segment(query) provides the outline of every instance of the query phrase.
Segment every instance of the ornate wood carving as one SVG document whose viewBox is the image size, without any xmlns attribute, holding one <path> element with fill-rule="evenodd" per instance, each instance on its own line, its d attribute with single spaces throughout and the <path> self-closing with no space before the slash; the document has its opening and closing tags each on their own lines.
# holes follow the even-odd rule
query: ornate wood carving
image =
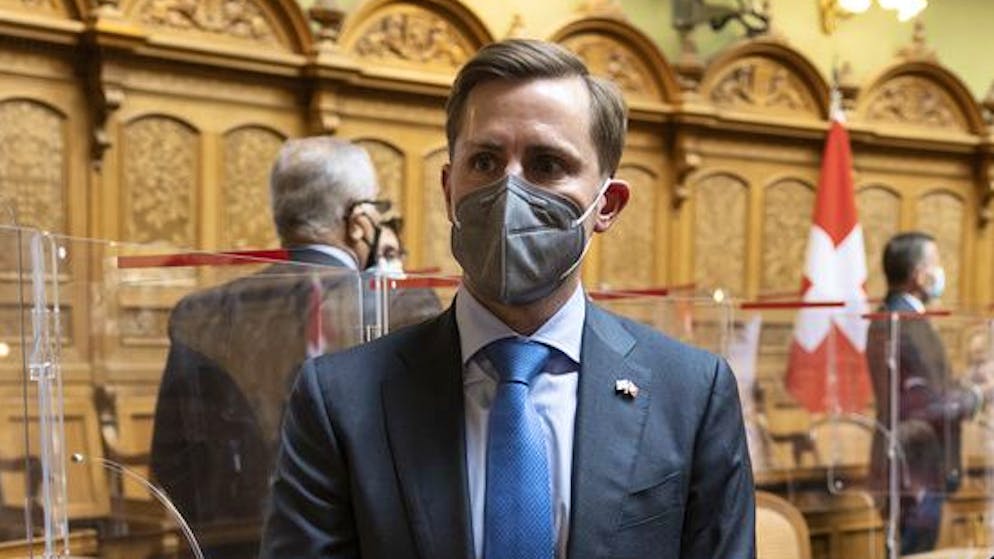
<svg viewBox="0 0 994 559">
<path fill-rule="evenodd" d="M 25 99 L 15 99 L 0 103 L 0 205 L 9 204 L 15 209 L 18 222 L 22 225 L 55 232 L 66 232 L 65 190 L 66 186 L 66 141 L 63 116 L 43 104 Z M 7 213 L 2 213 L 0 219 L 7 222 Z M 7 256 L 0 254 L 0 262 Z"/>
<path fill-rule="evenodd" d="M 424 253 L 422 266 L 427 267 L 439 267 L 445 273 L 456 273 L 459 269 L 458 265 L 452 257 L 450 249 L 450 223 L 447 216 L 445 202 L 441 190 L 438 186 L 441 174 L 442 165 L 448 160 L 448 154 L 444 147 L 427 155 L 424 160 L 424 173 L 422 181 L 423 209 L 422 213 L 423 225 L 422 245 Z"/>
<path fill-rule="evenodd" d="M 867 104 L 866 117 L 868 121 L 934 128 L 957 129 L 967 130 L 966 122 L 951 96 L 933 81 L 920 76 L 904 75 L 890 80 L 871 94 Z"/>
<path fill-rule="evenodd" d="M 363 29 L 352 50 L 361 59 L 387 63 L 399 63 L 450 72 L 458 68 L 475 50 L 474 44 L 448 21 L 436 14 L 424 9 L 409 5 L 399 6 L 377 17 Z"/>
<path fill-rule="evenodd" d="M 818 112 L 818 105 L 800 78 L 786 66 L 769 58 L 758 56 L 751 56 L 741 59 L 718 75 L 713 81 L 714 85 L 710 91 L 710 99 L 717 106 L 742 110 L 772 113 L 805 113 L 821 118 Z"/>
<path fill-rule="evenodd" d="M 656 221 L 656 193 L 657 175 L 642 166 L 630 164 L 621 164 L 617 175 L 628 181 L 632 190 L 630 203 L 622 213 L 619 219 L 606 234 L 601 236 L 602 248 L 600 252 L 601 282 L 607 288 L 630 288 L 651 286 L 654 282 L 654 261 L 659 248 L 655 245 Z"/>
<path fill-rule="evenodd" d="M 308 10 L 309 17 L 317 24 L 318 28 L 317 36 L 318 42 L 318 49 L 327 49 L 336 47 L 340 35 L 341 27 L 346 15 L 345 11 L 338 6 L 336 0 L 316 0 Z"/>
<path fill-rule="evenodd" d="M 159 116 L 149 116 L 131 122 L 125 126 L 122 136 L 123 145 L 122 190 L 125 194 L 124 227 L 125 237 L 131 241 L 143 243 L 164 242 L 179 247 L 196 245 L 195 229 L 194 196 L 198 184 L 199 148 L 198 133 L 175 119 Z"/>
<path fill-rule="evenodd" d="M 222 246 L 226 248 L 267 248 L 278 244 L 272 220 L 268 183 L 270 168 L 285 138 L 270 129 L 252 126 L 240 128 L 224 136 L 223 193 Z"/>
<path fill-rule="evenodd" d="M 788 179 L 777 182 L 766 189 L 763 216 L 761 292 L 785 293 L 798 290 L 801 285 L 807 243 L 815 194 L 811 186 L 797 179 Z"/>
<path fill-rule="evenodd" d="M 717 288 L 729 289 L 734 294 L 742 294 L 744 290 L 747 202 L 748 187 L 742 179 L 726 174 L 717 174 L 708 176 L 698 181 L 694 187 L 695 204 L 694 251 L 694 276 L 697 286 L 704 289 Z"/>
<path fill-rule="evenodd" d="M 65 161 L 65 141 L 63 117 L 45 105 L 26 99 L 16 99 L 0 103 L 0 203 L 9 204 L 16 214 L 17 220 L 20 224 L 52 231 L 65 231 L 65 210 L 63 201 Z M 2 219 L 7 220 L 6 212 Z"/>
<path fill-rule="evenodd" d="M 140 346 L 150 346 L 168 347 L 168 321 L 171 309 L 167 308 L 154 309 L 150 308 L 135 307 L 122 310 L 119 316 L 119 332 L 123 345 Z"/>
<path fill-rule="evenodd" d="M 277 36 L 273 25 L 255 0 L 146 0 L 137 7 L 138 21 L 150 27 L 172 31 L 191 32 L 271 44 L 277 44 Z"/>
<path fill-rule="evenodd" d="M 962 249 L 963 229 L 965 213 L 963 201 L 952 193 L 939 191 L 920 197 L 916 204 L 917 227 L 933 235 L 936 239 L 947 278 L 946 293 L 942 298 L 946 305 L 954 306 L 960 302 L 958 290 L 962 267 Z"/>
<path fill-rule="evenodd" d="M 59 11 L 60 5 L 54 0 L 0 0 L 0 6 L 17 9 L 18 8 L 36 11 L 51 11 L 49 12 Z"/>
<path fill-rule="evenodd" d="M 376 170 L 380 188 L 379 197 L 391 200 L 395 209 L 404 210 L 405 160 L 403 153 L 393 145 L 383 141 L 372 139 L 363 139 L 355 142 L 367 150 Z"/>
<path fill-rule="evenodd" d="M 634 97 L 659 99 L 660 93 L 650 69 L 635 52 L 616 40 L 605 36 L 592 34 L 580 34 L 564 39 L 561 44 L 578 55 L 585 62 L 592 73 L 608 78 L 618 85 L 625 93 Z"/>
<path fill-rule="evenodd" d="M 900 198 L 889 190 L 879 187 L 870 187 L 859 190 L 856 197 L 859 218 L 863 231 L 868 275 L 867 292 L 870 297 L 880 297 L 885 294 L 887 287 L 880 263 L 884 247 L 889 239 L 898 232 L 900 221 Z"/>
</svg>

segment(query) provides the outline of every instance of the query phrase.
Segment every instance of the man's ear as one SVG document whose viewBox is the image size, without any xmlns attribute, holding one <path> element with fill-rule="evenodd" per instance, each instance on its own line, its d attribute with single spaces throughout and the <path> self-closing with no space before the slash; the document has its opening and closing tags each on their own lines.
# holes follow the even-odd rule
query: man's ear
<svg viewBox="0 0 994 559">
<path fill-rule="evenodd" d="M 628 203 L 630 196 L 630 187 L 627 182 L 619 179 L 611 179 L 609 185 L 602 196 L 603 200 L 595 216 L 594 231 L 600 233 L 607 231 L 618 218 L 621 212 Z"/>
<path fill-rule="evenodd" d="M 446 206 L 447 216 L 451 223 L 452 217 L 451 188 L 449 183 L 451 164 L 447 162 L 442 166 L 440 179 Z"/>
</svg>

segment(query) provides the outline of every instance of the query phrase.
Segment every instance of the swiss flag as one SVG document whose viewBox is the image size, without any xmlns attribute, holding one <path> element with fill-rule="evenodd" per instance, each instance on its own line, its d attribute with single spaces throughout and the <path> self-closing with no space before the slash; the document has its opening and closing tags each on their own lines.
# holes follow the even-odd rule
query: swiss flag
<svg viewBox="0 0 994 559">
<path fill-rule="evenodd" d="M 808 242 L 802 287 L 805 302 L 844 301 L 847 308 L 803 308 L 797 316 L 790 352 L 786 383 L 789 392 L 809 411 L 838 413 L 863 410 L 870 403 L 872 392 L 865 356 L 867 324 L 861 317 L 867 310 L 866 280 L 867 276 L 863 234 L 858 220 L 852 176 L 852 158 L 848 135 L 840 119 L 833 119 L 825 145 L 812 225 Z"/>
</svg>

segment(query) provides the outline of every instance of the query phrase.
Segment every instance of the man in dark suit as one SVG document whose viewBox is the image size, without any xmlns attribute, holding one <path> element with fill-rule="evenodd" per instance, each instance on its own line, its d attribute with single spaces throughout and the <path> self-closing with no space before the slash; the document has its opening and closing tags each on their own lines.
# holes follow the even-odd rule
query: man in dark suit
<svg viewBox="0 0 994 559">
<path fill-rule="evenodd" d="M 890 435 L 898 446 L 897 479 L 891 479 L 887 435 L 878 429 L 874 436 L 871 460 L 871 486 L 882 499 L 895 490 L 900 494 L 899 530 L 901 554 L 933 550 L 937 539 L 943 495 L 959 487 L 961 472 L 961 421 L 972 416 L 983 406 L 989 391 L 985 386 L 959 384 L 952 376 L 944 348 L 938 333 L 925 315 L 926 305 L 942 295 L 946 281 L 934 237 L 920 232 L 906 232 L 893 237 L 885 246 L 882 262 L 888 285 L 888 292 L 880 311 L 897 314 L 897 324 L 893 327 L 889 316 L 872 321 L 868 334 L 867 357 L 872 377 L 879 425 L 890 428 L 892 410 L 897 406 L 898 426 Z M 888 366 L 892 341 L 897 343 L 898 376 L 893 380 Z M 897 382 L 897 402 L 892 401 L 892 380 Z"/>
<path fill-rule="evenodd" d="M 249 558 L 257 556 L 258 530 L 277 444 L 282 411 L 294 374 L 309 353 L 341 349 L 361 341 L 361 305 L 358 276 L 354 271 L 369 260 L 378 215 L 367 202 L 377 194 L 376 174 L 364 149 L 337 139 L 320 137 L 287 141 L 272 169 L 270 186 L 274 221 L 282 244 L 289 252 L 289 262 L 270 265 L 258 272 L 183 298 L 172 311 L 169 325 L 170 349 L 158 396 L 151 453 L 151 472 L 186 519 L 196 527 L 202 538 L 209 541 L 212 528 L 235 524 L 257 527 L 247 542 L 215 546 L 205 541 L 209 557 Z"/>
<path fill-rule="evenodd" d="M 754 492 L 736 383 L 725 361 L 588 303 L 580 283 L 579 266 L 592 235 L 608 230 L 628 201 L 629 185 L 615 176 L 625 139 L 626 109 L 616 86 L 590 75 L 581 60 L 556 44 L 512 39 L 484 47 L 459 72 L 446 107 L 450 162 L 443 169 L 442 182 L 452 227 L 452 249 L 463 270 L 463 283 L 451 308 L 437 318 L 347 351 L 306 362 L 288 404 L 261 557 L 432 559 L 645 558 L 747 559 L 754 556 Z"/>
</svg>

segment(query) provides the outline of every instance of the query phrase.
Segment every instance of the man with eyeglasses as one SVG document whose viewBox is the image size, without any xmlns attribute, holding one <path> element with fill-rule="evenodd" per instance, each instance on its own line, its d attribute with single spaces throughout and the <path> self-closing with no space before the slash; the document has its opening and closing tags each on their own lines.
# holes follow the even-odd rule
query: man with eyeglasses
<svg viewBox="0 0 994 559">
<path fill-rule="evenodd" d="M 296 369 L 309 356 L 348 347 L 362 341 L 362 300 L 359 272 L 375 264 L 381 217 L 390 204 L 374 200 L 379 193 L 375 171 L 367 152 L 355 144 L 328 136 L 289 140 L 280 151 L 271 171 L 270 188 L 274 225 L 290 262 L 273 264 L 257 272 L 183 298 L 172 311 L 169 324 L 170 349 L 158 396 L 150 461 L 152 474 L 187 520 L 192 523 L 210 558 L 246 559 L 257 555 L 259 525 L 286 397 Z M 213 534 L 234 529 L 245 533 L 224 544 L 211 544 Z"/>
</svg>

